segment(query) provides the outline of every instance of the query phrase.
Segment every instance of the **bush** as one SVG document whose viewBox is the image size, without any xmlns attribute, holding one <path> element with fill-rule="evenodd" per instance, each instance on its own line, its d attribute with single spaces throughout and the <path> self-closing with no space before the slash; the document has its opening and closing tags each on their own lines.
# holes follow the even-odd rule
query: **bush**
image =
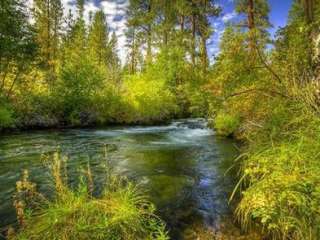
<svg viewBox="0 0 320 240">
<path fill-rule="evenodd" d="M 54 97 L 59 103 L 59 108 L 57 109 L 60 113 L 62 120 L 74 126 L 94 124 L 95 120 L 94 112 L 90 111 L 92 100 L 101 90 L 105 86 L 106 74 L 107 76 L 105 69 L 96 65 L 87 55 L 84 54 L 72 60 L 72 58 L 61 65 L 59 71 L 57 85 L 54 90 Z"/>
<path fill-rule="evenodd" d="M 65 176 L 62 172 L 64 162 L 60 160 L 59 155 L 55 153 L 53 164 L 51 165 L 52 173 L 56 190 L 56 196 L 54 200 L 50 201 L 36 191 L 35 184 L 28 181 L 28 174 L 25 170 L 22 181 L 17 182 L 17 192 L 15 196 L 15 205 L 21 229 L 16 233 L 9 231 L 9 239 L 29 240 L 56 239 L 68 240 L 77 239 L 110 239 L 121 240 L 150 239 L 166 240 L 168 239 L 163 222 L 154 214 L 155 208 L 140 191 L 137 186 L 123 179 L 121 179 L 107 172 L 107 181 L 103 191 L 100 197 L 94 197 L 92 194 L 94 188 L 90 168 L 81 179 L 80 184 L 77 190 L 71 190 L 66 184 L 62 176 Z"/>
<path fill-rule="evenodd" d="M 14 123 L 14 119 L 12 115 L 12 111 L 8 108 L 5 106 L 0 106 L 0 130 L 5 128 L 12 127 Z"/>
<path fill-rule="evenodd" d="M 244 226 L 248 226 L 252 220 L 260 223 L 268 234 L 272 235 L 275 239 L 318 239 L 320 235 L 320 219 L 319 215 L 320 207 L 320 188 L 318 187 L 320 180 L 319 174 L 320 168 L 316 155 L 320 150 L 320 144 L 314 141 L 303 137 L 296 142 L 289 142 L 283 143 L 268 149 L 259 149 L 249 154 L 248 158 L 245 162 L 244 171 L 245 177 L 250 183 L 249 187 L 243 192 L 243 196 L 237 209 L 237 213 Z"/>
<path fill-rule="evenodd" d="M 218 134 L 222 136 L 228 136 L 226 137 L 233 135 L 235 132 L 239 127 L 240 122 L 239 118 L 233 115 L 227 113 L 221 112 L 223 113 L 218 113 L 214 121 L 214 126 Z"/>
<path fill-rule="evenodd" d="M 148 123 L 160 122 L 165 121 L 177 115 L 178 108 L 174 94 L 166 88 L 165 81 L 157 76 L 150 73 L 146 73 L 144 74 L 137 74 L 132 76 L 128 76 L 124 84 L 123 100 L 126 105 L 129 106 L 128 111 L 124 117 L 123 120 L 127 122 Z"/>
<path fill-rule="evenodd" d="M 320 150 L 320 122 L 318 116 L 306 105 L 300 102 L 282 100 L 273 102 L 272 108 L 268 109 L 263 125 L 250 135 L 255 137 L 256 141 L 248 146 L 243 164 L 243 175 L 242 179 L 245 183 L 246 190 L 242 192 L 242 198 L 237 209 L 237 214 L 244 227 L 248 227 L 253 223 L 260 223 L 266 233 L 276 239 L 304 239 L 308 240 L 319 239 L 320 235 L 320 190 L 319 185 L 320 179 L 319 175 L 320 167 L 318 157 Z"/>
</svg>

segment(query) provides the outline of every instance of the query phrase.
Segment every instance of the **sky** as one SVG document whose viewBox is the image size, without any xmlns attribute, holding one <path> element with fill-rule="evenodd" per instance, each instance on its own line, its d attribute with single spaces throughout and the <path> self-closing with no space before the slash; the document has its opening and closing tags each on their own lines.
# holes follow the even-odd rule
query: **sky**
<svg viewBox="0 0 320 240">
<path fill-rule="evenodd" d="M 89 12 L 93 12 L 93 13 L 101 8 L 105 13 L 107 17 L 107 21 L 109 26 L 112 31 L 115 31 L 118 38 L 118 44 L 120 59 L 124 62 L 126 58 L 126 50 L 125 46 L 126 40 L 125 36 L 126 22 L 126 9 L 128 5 L 128 0 L 87 0 L 85 6 L 85 17 L 88 22 L 89 16 Z M 208 41 L 208 54 L 210 59 L 213 59 L 219 52 L 219 42 L 227 22 L 235 20 L 238 16 L 234 10 L 234 0 L 217 0 L 217 4 L 221 6 L 223 10 L 221 16 L 212 20 L 211 23 L 214 30 L 214 33 Z M 287 19 L 289 10 L 293 0 L 269 0 L 270 8 L 271 6 L 270 19 L 273 27 L 269 29 L 272 36 L 273 36 L 278 28 L 285 26 Z M 66 15 L 71 10 L 75 15 L 75 0 L 62 0 L 65 10 L 64 9 Z"/>
<path fill-rule="evenodd" d="M 212 19 L 211 24 L 214 29 L 214 33 L 208 41 L 208 54 L 210 59 L 213 59 L 215 55 L 219 54 L 219 46 L 220 40 L 225 28 L 225 24 L 231 21 L 231 22 L 236 20 L 238 16 L 234 9 L 235 9 L 234 4 L 235 0 L 217 0 L 217 4 L 219 4 L 222 8 L 222 12 L 221 16 L 217 19 Z M 271 36 L 274 36 L 276 32 L 279 27 L 283 27 L 286 25 L 289 11 L 292 4 L 293 0 L 268 0 L 270 7 L 270 13 L 269 18 L 272 26 L 269 30 Z"/>
</svg>

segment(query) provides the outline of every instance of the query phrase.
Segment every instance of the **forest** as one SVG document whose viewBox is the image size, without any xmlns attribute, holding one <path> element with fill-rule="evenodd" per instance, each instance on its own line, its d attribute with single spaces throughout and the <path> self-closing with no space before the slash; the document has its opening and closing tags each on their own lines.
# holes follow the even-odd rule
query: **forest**
<svg viewBox="0 0 320 240">
<path fill-rule="evenodd" d="M 214 57 L 209 54 L 208 43 L 216 31 L 214 23 L 224 12 L 223 6 L 214 0 L 128 0 L 126 12 L 126 58 L 121 60 L 118 37 L 107 21 L 107 16 L 102 9 L 85 16 L 86 0 L 75 0 L 76 12 L 70 11 L 66 16 L 62 0 L 21 0 L 0 0 L 0 167 L 6 159 L 1 151 L 1 138 L 8 135 L 37 130 L 90 129 L 118 126 L 162 126 L 176 119 L 198 118 L 205 119 L 215 134 L 211 138 L 232 139 L 239 144 L 239 153 L 231 167 L 236 169 L 236 179 L 226 200 L 234 206 L 230 217 L 240 230 L 241 236 L 235 238 L 205 234 L 182 239 L 247 239 L 320 240 L 320 2 L 316 0 L 292 0 L 285 26 L 277 29 L 276 34 L 271 34 L 270 0 L 233 0 L 234 10 L 238 17 L 226 23 L 219 45 L 219 51 Z M 170 225 L 160 218 L 157 206 L 139 191 L 139 184 L 111 173 L 111 167 L 107 165 L 107 184 L 99 194 L 92 190 L 95 183 L 89 164 L 83 171 L 79 186 L 76 190 L 68 185 L 64 156 L 56 152 L 50 158 L 49 166 L 56 192 L 54 199 L 38 192 L 27 171 L 23 172 L 13 197 L 17 221 L 3 232 L 4 239 L 177 239 L 170 232 Z M 252 231 L 260 237 L 252 238 Z"/>
</svg>

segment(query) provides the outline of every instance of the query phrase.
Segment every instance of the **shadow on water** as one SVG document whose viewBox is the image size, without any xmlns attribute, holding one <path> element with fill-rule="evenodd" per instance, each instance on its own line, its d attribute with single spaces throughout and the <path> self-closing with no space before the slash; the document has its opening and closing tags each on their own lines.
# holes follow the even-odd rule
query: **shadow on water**
<svg viewBox="0 0 320 240">
<path fill-rule="evenodd" d="M 105 173 L 103 168 L 102 147 L 107 144 L 109 158 L 116 173 L 124 175 L 140 184 L 156 205 L 159 213 L 168 224 L 173 239 L 194 239 L 192 230 L 196 224 L 200 228 L 218 229 L 224 225 L 225 219 L 231 219 L 231 212 L 227 202 L 234 185 L 234 174 L 229 175 L 224 174 L 232 164 L 237 154 L 235 143 L 230 140 L 223 140 L 215 137 L 214 132 L 206 127 L 206 122 L 200 119 L 190 119 L 173 122 L 170 126 L 148 127 L 128 127 L 101 129 L 27 132 L 19 134 L 2 136 L 0 140 L 0 227 L 4 227 L 15 222 L 15 216 L 11 198 L 14 192 L 15 182 L 19 179 L 22 169 L 29 169 L 32 180 L 37 183 L 40 190 L 50 196 L 53 190 L 49 172 L 40 159 L 42 155 L 58 150 L 69 157 L 68 168 L 70 183 L 76 187 L 81 167 L 85 167 L 89 162 L 95 177 L 94 181 L 98 183 L 105 180 Z"/>
</svg>

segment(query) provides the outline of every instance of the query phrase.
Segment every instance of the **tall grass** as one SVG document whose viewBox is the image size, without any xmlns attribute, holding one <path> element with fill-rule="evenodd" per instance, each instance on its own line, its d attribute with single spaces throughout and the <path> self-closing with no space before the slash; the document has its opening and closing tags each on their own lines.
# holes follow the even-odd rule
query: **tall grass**
<svg viewBox="0 0 320 240">
<path fill-rule="evenodd" d="M 257 223 L 262 227 L 262 231 L 272 239 L 313 240 L 320 240 L 320 164 L 319 160 L 320 154 L 320 120 L 317 109 L 313 108 L 306 99 L 301 96 L 291 95 L 295 97 L 295 101 L 291 99 L 287 101 L 274 99 L 268 102 L 271 107 L 264 109 L 265 116 L 255 129 L 250 128 L 251 132 L 246 132 L 246 137 L 250 140 L 245 151 L 242 169 L 242 183 L 237 186 L 243 186 L 245 190 L 241 192 L 241 200 L 236 211 L 236 215 L 245 229 Z"/>
<path fill-rule="evenodd" d="M 30 182 L 28 176 L 28 172 L 25 171 L 21 181 L 17 182 L 17 192 L 15 195 L 15 205 L 20 228 L 15 234 L 11 229 L 8 235 L 8 239 L 21 240 L 41 240 L 45 239 L 52 240 L 100 239 L 121 240 L 151 239 L 164 240 L 168 239 L 164 224 L 155 214 L 155 208 L 153 204 L 149 202 L 146 196 L 142 194 L 138 187 L 124 179 L 109 173 L 103 191 L 99 197 L 93 197 L 92 192 L 94 187 L 90 167 L 81 178 L 80 184 L 76 190 L 71 189 L 66 182 L 65 162 L 56 152 L 50 166 L 55 185 L 56 194 L 54 200 L 49 200 L 36 191 L 36 185 Z"/>
</svg>

